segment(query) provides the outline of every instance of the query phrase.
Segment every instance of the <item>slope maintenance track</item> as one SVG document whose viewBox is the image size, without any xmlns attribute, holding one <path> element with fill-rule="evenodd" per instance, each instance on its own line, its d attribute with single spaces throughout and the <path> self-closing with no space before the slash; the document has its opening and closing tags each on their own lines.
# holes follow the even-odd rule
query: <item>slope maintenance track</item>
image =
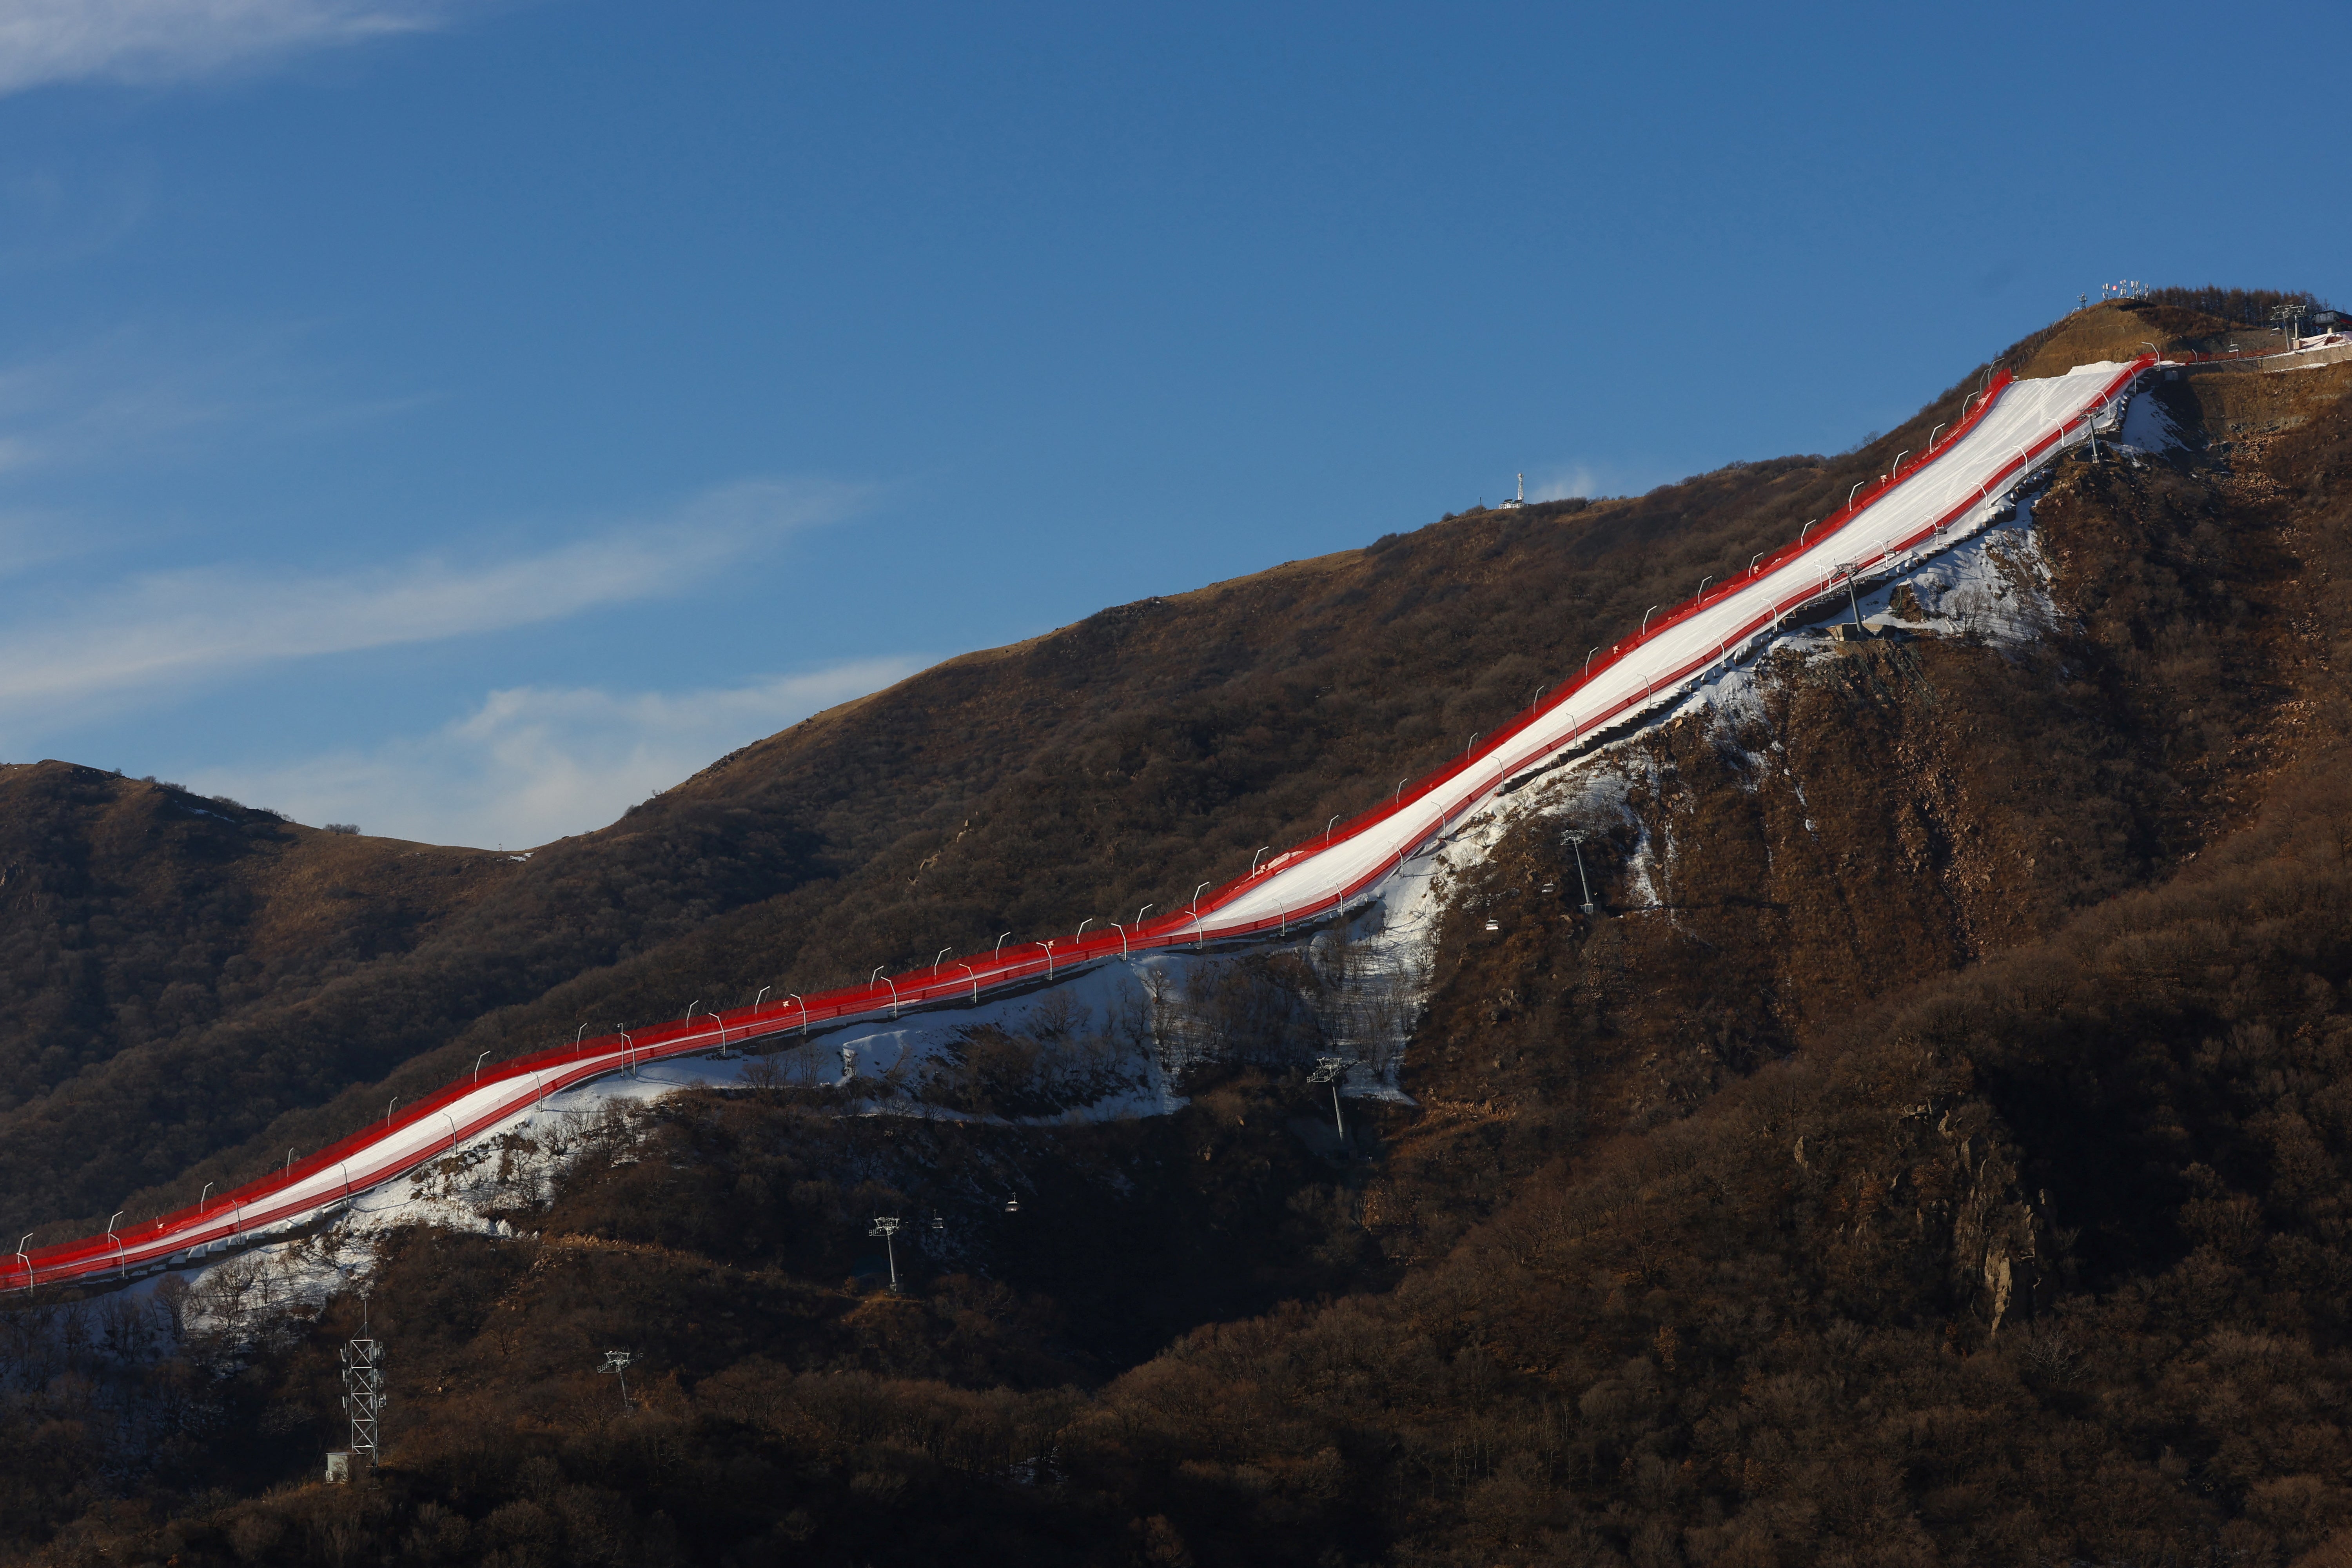
<svg viewBox="0 0 2352 1568">
<path fill-rule="evenodd" d="M 1843 510 L 1807 527 L 1796 542 L 1642 626 L 1545 701 L 1383 805 L 1270 860 L 1160 920 L 1037 943 L 978 963 L 954 963 L 835 991 L 588 1041 L 497 1064 L 370 1128 L 234 1191 L 92 1237 L 5 1257 L 0 1277 L 10 1289 L 169 1266 L 241 1244 L 260 1229 L 300 1223 L 344 1205 L 353 1195 L 403 1175 L 563 1089 L 646 1062 L 926 1005 L 947 1006 L 1141 950 L 1245 937 L 1321 917 L 1360 901 L 1466 813 L 1536 767 L 1674 700 L 1711 672 L 1759 647 L 1775 628 L 1853 582 L 1898 573 L 1996 515 L 2006 496 L 2041 465 L 2083 439 L 2159 361 L 2148 355 L 2126 364 L 2084 365 L 2064 376 L 2019 383 L 2002 373 L 1974 398 L 1949 437 L 1851 497 Z"/>
</svg>

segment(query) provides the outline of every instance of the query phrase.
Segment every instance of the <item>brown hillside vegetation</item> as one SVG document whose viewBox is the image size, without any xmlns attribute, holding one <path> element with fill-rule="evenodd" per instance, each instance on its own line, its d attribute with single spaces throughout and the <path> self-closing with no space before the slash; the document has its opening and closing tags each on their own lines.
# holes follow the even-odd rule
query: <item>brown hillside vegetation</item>
<svg viewBox="0 0 2352 1568">
<path fill-rule="evenodd" d="M 1668 726 L 1637 743 L 1633 821 L 1675 852 L 1637 898 L 1624 820 L 1591 820 L 1604 913 L 1575 911 L 1560 820 L 1528 817 L 1454 888 L 1404 1086 L 1350 1160 L 1326 1161 L 1305 1132 L 1318 1104 L 1279 1057 L 1202 1076 L 1177 1116 L 1052 1131 L 825 1116 L 778 1082 L 572 1130 L 586 1152 L 546 1194 L 517 1187 L 499 1236 L 410 1231 L 389 1244 L 369 1310 L 394 1349 L 390 1464 L 371 1487 L 297 1485 L 339 1433 L 334 1352 L 360 1312 L 347 1294 L 315 1319 L 258 1311 L 259 1280 L 216 1275 L 211 1308 L 277 1330 L 243 1354 L 172 1293 L 0 1321 L 0 1531 L 42 1562 L 1278 1564 L 2328 1564 L 2351 1556 L 2352 779 L 2350 370 L 2178 380 L 2159 395 L 2192 440 L 2168 462 L 2063 463 L 2034 505 L 2060 617 L 2035 648 L 1930 638 L 1779 664 L 1757 732 Z M 608 1004 L 796 942 L 803 975 L 1005 901 L 1039 921 L 1151 891 L 1132 864 L 1243 855 L 1282 823 L 1351 804 L 1395 731 L 1439 753 L 1528 695 L 1484 673 L 1528 647 L 1555 650 L 1773 531 L 1738 510 L 1834 490 L 1833 464 L 1808 459 L 1727 470 L 1643 499 L 1545 515 L 1473 514 L 1361 553 L 1304 564 L 951 666 L 733 758 L 570 853 L 549 852 L 446 920 L 490 936 L 557 895 L 611 897 L 737 825 L 793 821 L 813 846 L 866 844 L 854 869 L 810 851 L 807 886 L 690 910 L 675 879 L 634 904 L 692 927 L 474 1027 L 474 1038 L 528 1038 L 562 1001 Z M 942 1217 L 904 1243 L 909 1291 L 877 1291 L 864 1220 L 880 1211 Z M 1129 714 L 1055 662 L 1176 682 Z M 942 780 L 892 838 L 857 785 Z M 1048 732 L 1047 760 L 988 782 L 985 756 Z M 634 1415 L 593 1367 L 610 1346 L 634 1347 Z M 827 900 L 845 934 L 809 936 Z"/>
<path fill-rule="evenodd" d="M 943 944 L 971 951 L 1010 927 L 1026 938 L 1178 901 L 1198 881 L 1240 871 L 1258 846 L 1306 837 L 1335 812 L 1357 810 L 1493 727 L 1643 616 L 1783 541 L 1954 413 L 1982 371 L 1858 454 L 1735 465 L 1634 499 L 1473 512 L 1371 545 L 1181 595 L 1117 607 L 1035 641 L 957 659 L 733 754 L 599 832 L 542 847 L 525 865 L 361 839 L 389 864 L 463 865 L 480 888 L 445 906 L 341 913 L 369 896 L 353 881 L 318 883 L 309 941 L 288 945 L 268 987 L 223 986 L 228 954 L 151 930 L 122 889 L 150 874 L 99 849 L 114 798 L 146 787 L 81 771 L 22 853 L 20 894 L 0 900 L 0 940 L 47 952 L 23 1013 L 0 1017 L 0 1066 L 26 1088 L 0 1117 L 0 1210 L 46 1221 L 45 1239 L 194 1199 L 204 1181 L 240 1181 L 447 1080 L 486 1049 L 498 1058 L 705 1005 L 746 1002 L 762 984 L 801 993 L 928 960 Z M 167 944 L 186 974 L 117 959 Z M 338 946 L 339 920 L 399 935 Z M 17 1070 L 49 1059 L 62 1078 Z"/>
</svg>

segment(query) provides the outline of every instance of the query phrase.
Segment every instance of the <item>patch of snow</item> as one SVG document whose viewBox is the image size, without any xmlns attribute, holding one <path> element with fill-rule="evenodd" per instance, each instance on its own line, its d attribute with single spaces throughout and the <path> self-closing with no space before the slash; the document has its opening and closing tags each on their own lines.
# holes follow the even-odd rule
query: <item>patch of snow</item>
<svg viewBox="0 0 2352 1568">
<path fill-rule="evenodd" d="M 2177 423 L 2153 397 L 2137 395 L 2129 399 L 2114 443 L 2120 447 L 2148 455 L 2157 455 L 2183 447 L 2186 443 Z"/>
</svg>

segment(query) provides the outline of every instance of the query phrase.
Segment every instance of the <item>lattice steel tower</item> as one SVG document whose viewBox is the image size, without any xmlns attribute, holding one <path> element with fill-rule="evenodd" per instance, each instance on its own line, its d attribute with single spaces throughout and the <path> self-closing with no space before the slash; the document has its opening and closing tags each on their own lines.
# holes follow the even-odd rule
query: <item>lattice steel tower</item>
<svg viewBox="0 0 2352 1568">
<path fill-rule="evenodd" d="M 350 1448 L 355 1461 L 362 1460 L 372 1469 L 379 1459 L 379 1415 L 389 1396 L 383 1392 L 383 1348 L 380 1342 L 365 1335 L 364 1326 L 362 1336 L 351 1341 L 341 1351 L 342 1375 L 346 1392 L 342 1404 L 349 1416 L 351 1430 Z"/>
</svg>

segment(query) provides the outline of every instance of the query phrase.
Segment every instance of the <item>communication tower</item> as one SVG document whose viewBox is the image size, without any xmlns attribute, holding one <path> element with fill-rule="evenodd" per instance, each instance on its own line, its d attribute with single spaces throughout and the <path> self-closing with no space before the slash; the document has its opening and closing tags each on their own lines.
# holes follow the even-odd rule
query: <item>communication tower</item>
<svg viewBox="0 0 2352 1568">
<path fill-rule="evenodd" d="M 342 1403 L 350 1420 L 350 1453 L 352 1463 L 373 1469 L 379 1460 L 380 1415 L 389 1397 L 384 1392 L 382 1344 L 369 1335 L 366 1321 L 366 1293 L 362 1294 L 363 1315 L 362 1335 L 349 1342 L 341 1353 L 342 1377 L 346 1392 Z"/>
</svg>

